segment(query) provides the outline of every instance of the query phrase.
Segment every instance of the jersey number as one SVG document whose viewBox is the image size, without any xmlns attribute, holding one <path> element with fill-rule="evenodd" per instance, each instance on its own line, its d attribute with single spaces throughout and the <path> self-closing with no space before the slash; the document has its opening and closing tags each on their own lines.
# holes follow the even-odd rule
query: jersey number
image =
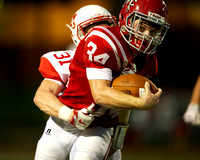
<svg viewBox="0 0 200 160">
<path fill-rule="evenodd" d="M 71 59 L 67 60 L 63 60 L 66 58 L 70 58 L 70 57 L 69 53 L 65 52 L 64 51 L 65 55 L 61 54 L 59 56 L 55 54 L 53 56 L 57 59 L 59 59 L 59 62 L 61 66 L 66 63 L 70 63 L 71 61 Z"/>
<path fill-rule="evenodd" d="M 98 62 L 104 65 L 108 59 L 109 57 L 110 56 L 106 53 L 94 56 L 94 54 L 97 48 L 96 44 L 95 44 L 91 41 L 90 41 L 87 46 L 93 48 L 90 50 L 88 49 L 87 53 L 89 56 L 89 60 L 91 61 L 95 60 L 93 61 Z"/>
</svg>

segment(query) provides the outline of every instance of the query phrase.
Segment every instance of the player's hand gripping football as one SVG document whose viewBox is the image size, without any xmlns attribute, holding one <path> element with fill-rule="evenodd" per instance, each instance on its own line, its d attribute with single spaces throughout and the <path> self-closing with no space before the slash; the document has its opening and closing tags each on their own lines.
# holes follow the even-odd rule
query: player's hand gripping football
<svg viewBox="0 0 200 160">
<path fill-rule="evenodd" d="M 141 96 L 141 99 L 142 97 L 144 103 L 143 104 L 143 108 L 141 109 L 146 109 L 144 110 L 150 109 L 157 105 L 159 103 L 159 99 L 162 93 L 162 91 L 159 87 L 157 93 L 153 94 L 150 89 L 150 85 L 149 82 L 146 82 L 144 88 L 145 86 L 145 90 L 144 92 Z"/>
<path fill-rule="evenodd" d="M 92 122 L 94 119 L 93 115 L 86 109 L 81 109 L 83 110 L 73 110 L 73 112 L 71 114 L 69 121 L 72 125 L 81 130 L 83 130 L 87 128 Z"/>
</svg>

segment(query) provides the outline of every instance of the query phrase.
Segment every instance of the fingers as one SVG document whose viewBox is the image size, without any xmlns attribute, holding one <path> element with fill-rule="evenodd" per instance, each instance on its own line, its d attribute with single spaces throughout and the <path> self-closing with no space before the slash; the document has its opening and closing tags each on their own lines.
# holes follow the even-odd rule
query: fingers
<svg viewBox="0 0 200 160">
<path fill-rule="evenodd" d="M 158 92 L 154 94 L 159 98 L 160 97 L 162 93 L 162 89 L 160 88 L 158 88 Z"/>
<path fill-rule="evenodd" d="M 147 93 L 151 92 L 150 88 L 150 84 L 147 80 L 147 82 L 145 82 L 145 90 Z M 162 89 L 158 88 L 158 92 L 154 94 L 159 98 L 160 97 L 162 93 Z"/>
<path fill-rule="evenodd" d="M 151 92 L 150 89 L 150 85 L 148 81 L 146 81 L 144 87 L 145 87 L 145 91 L 148 93 Z"/>
<path fill-rule="evenodd" d="M 143 96 L 144 99 L 146 104 L 145 109 L 147 109 L 145 110 L 150 109 L 154 107 L 159 103 L 159 99 L 162 93 L 162 90 L 159 88 L 157 93 L 154 94 L 154 92 L 153 94 L 150 88 L 150 84 L 147 80 L 147 83 L 146 81 L 144 85 L 145 89 L 145 92 Z"/>
</svg>

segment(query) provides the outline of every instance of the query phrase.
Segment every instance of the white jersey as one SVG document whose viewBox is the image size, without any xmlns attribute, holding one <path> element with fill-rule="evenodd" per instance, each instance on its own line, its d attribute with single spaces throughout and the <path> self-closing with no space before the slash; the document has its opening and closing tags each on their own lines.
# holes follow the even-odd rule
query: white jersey
<svg viewBox="0 0 200 160">
<path fill-rule="evenodd" d="M 69 50 L 65 51 L 54 51 L 44 54 L 41 58 L 39 69 L 40 72 L 44 78 L 52 80 L 56 82 L 61 85 L 65 86 L 68 81 L 69 73 L 70 75 L 69 66 L 71 61 L 74 56 L 75 50 Z"/>
</svg>

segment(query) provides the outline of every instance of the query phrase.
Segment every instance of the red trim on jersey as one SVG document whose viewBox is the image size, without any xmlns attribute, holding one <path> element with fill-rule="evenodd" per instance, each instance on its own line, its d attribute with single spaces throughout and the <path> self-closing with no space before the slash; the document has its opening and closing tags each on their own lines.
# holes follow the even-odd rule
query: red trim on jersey
<svg viewBox="0 0 200 160">
<path fill-rule="evenodd" d="M 47 78 L 59 81 L 62 83 L 64 82 L 62 81 L 60 76 L 59 75 L 56 71 L 55 69 L 49 61 L 49 60 L 44 57 L 41 57 L 41 59 L 39 69 L 38 69 L 44 78 Z"/>
</svg>

